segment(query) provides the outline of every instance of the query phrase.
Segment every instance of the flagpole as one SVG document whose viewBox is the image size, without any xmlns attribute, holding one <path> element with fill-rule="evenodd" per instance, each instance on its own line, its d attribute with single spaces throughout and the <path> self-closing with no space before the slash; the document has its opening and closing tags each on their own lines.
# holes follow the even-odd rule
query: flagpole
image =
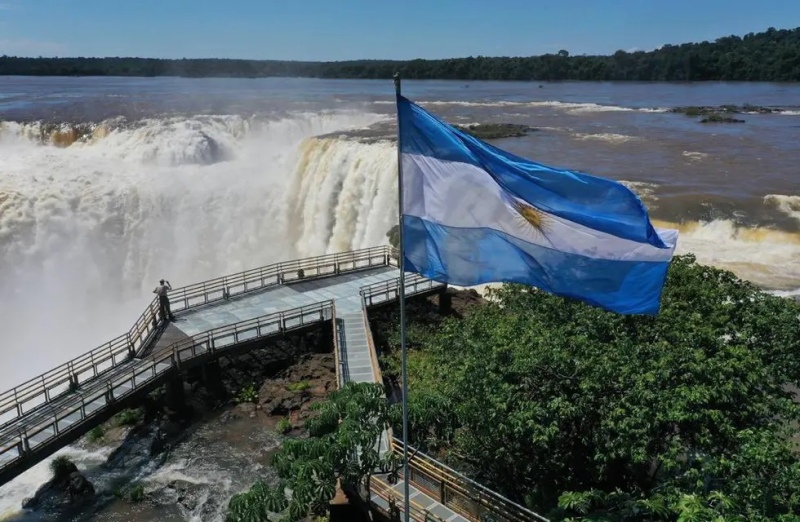
<svg viewBox="0 0 800 522">
<path fill-rule="evenodd" d="M 402 408 L 403 454 L 404 500 L 404 522 L 410 522 L 410 495 L 408 449 L 408 387 L 407 364 L 406 331 L 405 275 L 405 263 L 403 215 L 403 177 L 400 126 L 399 104 L 401 93 L 401 81 L 400 72 L 394 74 L 394 82 L 397 99 L 397 144 L 398 176 L 399 254 L 400 288 L 399 292 L 400 320 L 401 361 L 402 369 Z"/>
</svg>

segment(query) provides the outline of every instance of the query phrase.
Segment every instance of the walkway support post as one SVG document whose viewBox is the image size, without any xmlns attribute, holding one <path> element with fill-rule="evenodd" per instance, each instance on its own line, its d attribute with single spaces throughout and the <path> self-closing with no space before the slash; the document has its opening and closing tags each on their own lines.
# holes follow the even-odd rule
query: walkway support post
<svg viewBox="0 0 800 522">
<path fill-rule="evenodd" d="M 179 413 L 183 411 L 185 407 L 185 400 L 182 374 L 178 373 L 174 377 L 170 378 L 167 383 L 165 393 L 165 401 L 169 409 L 176 413 Z"/>
<path fill-rule="evenodd" d="M 401 357 L 402 375 L 402 420 L 403 454 L 404 498 L 404 522 L 410 522 L 410 497 L 409 474 L 408 443 L 408 387 L 406 333 L 405 278 L 405 242 L 403 222 L 403 178 L 400 117 L 401 77 L 398 71 L 394 76 L 397 104 L 397 148 L 398 170 L 398 198 L 399 254 L 398 264 L 400 273 L 399 290 L 400 324 Z"/>
<path fill-rule="evenodd" d="M 225 388 L 222 381 L 222 372 L 219 364 L 219 360 L 215 360 L 205 363 L 202 367 L 202 374 L 203 382 L 207 390 L 213 395 L 217 397 L 223 397 L 225 393 Z"/>
<path fill-rule="evenodd" d="M 439 295 L 439 305 L 440 313 L 444 315 L 449 314 L 452 309 L 452 295 L 448 292 L 446 286 L 444 290 Z"/>
</svg>

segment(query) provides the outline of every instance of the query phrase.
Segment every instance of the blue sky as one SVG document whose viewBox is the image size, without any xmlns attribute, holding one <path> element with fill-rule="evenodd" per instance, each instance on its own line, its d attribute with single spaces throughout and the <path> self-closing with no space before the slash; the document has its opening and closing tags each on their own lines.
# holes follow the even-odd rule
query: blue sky
<svg viewBox="0 0 800 522">
<path fill-rule="evenodd" d="M 566 49 L 573 54 L 607 54 L 619 50 L 650 50 L 667 43 L 709 40 L 726 35 L 800 26 L 800 0 L 397 0 L 190 0 L 0 0 L 0 54 L 27 56 L 139 56 L 172 58 L 211 57 L 313 60 L 336 60 L 366 58 L 435 58 L 480 55 L 528 56 Z"/>
</svg>

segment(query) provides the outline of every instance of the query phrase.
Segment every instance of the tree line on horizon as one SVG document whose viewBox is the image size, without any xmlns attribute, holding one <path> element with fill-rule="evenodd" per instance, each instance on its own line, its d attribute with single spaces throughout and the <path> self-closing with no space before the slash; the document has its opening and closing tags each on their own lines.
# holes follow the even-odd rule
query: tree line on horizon
<svg viewBox="0 0 800 522">
<path fill-rule="evenodd" d="M 309 62 L 266 60 L 213 59 L 163 59 L 118 57 L 100 58 L 35 58 L 0 56 L 0 75 L 45 76 L 130 76 L 143 77 L 166 76 L 193 77 L 304 77 L 334 79 L 388 79 L 399 71 L 404 78 L 417 79 L 549 81 L 573 80 L 596 81 L 800 81 L 800 27 L 793 29 L 778 30 L 771 27 L 765 32 L 723 37 L 713 42 L 689 43 L 678 45 L 667 45 L 652 51 L 627 52 L 620 50 L 609 56 L 571 55 L 566 49 L 554 54 L 525 57 L 474 57 L 428 60 L 362 60 L 331 62 Z"/>
</svg>

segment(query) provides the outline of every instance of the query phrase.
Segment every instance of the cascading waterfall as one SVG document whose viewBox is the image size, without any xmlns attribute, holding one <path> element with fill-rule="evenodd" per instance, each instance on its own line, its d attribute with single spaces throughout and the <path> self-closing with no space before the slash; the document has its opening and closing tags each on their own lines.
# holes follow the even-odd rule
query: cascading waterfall
<svg viewBox="0 0 800 522">
<path fill-rule="evenodd" d="M 103 124 L 65 148 L 42 144 L 40 129 L 29 125 L 5 124 L 0 131 L 0 318 L 5 350 L 0 380 L 11 387 L 126 331 L 152 296 L 150 291 L 163 276 L 178 286 L 297 256 L 321 254 L 336 246 L 359 246 L 381 240 L 381 223 L 350 225 L 341 219 L 328 243 L 298 241 L 287 231 L 296 214 L 288 211 L 298 170 L 316 144 L 310 137 L 344 129 L 364 127 L 386 118 L 377 114 L 341 112 L 296 114 L 283 119 L 266 121 L 229 116 L 152 120 L 126 125 Z M 301 213 L 292 226 L 305 231 L 314 217 Z M 372 195 L 363 192 L 364 206 Z M 367 147 L 362 162 L 369 163 Z M 329 210 L 320 202 L 321 213 Z"/>
<path fill-rule="evenodd" d="M 321 252 L 330 253 L 368 247 L 386 243 L 386 233 L 396 221 L 397 193 L 396 177 L 397 173 L 396 150 L 393 143 L 384 140 L 368 144 L 357 141 L 332 138 L 306 140 L 301 149 L 301 157 L 289 193 L 289 209 L 290 237 L 295 238 L 294 249 L 300 257 L 309 256 Z"/>
</svg>

